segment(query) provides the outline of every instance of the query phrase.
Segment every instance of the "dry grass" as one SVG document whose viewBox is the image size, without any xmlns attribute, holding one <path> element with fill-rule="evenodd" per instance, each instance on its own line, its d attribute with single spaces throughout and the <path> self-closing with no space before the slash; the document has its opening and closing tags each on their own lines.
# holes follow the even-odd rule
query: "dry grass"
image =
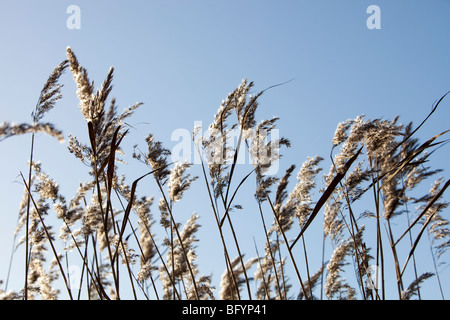
<svg viewBox="0 0 450 320">
<path fill-rule="evenodd" d="M 276 128 L 278 118 L 256 122 L 258 100 L 264 91 L 250 97 L 253 83 L 244 81 L 223 101 L 209 128 L 211 136 L 198 139 L 194 132 L 193 139 L 202 162 L 200 176 L 191 176 L 191 163 L 170 163 L 170 152 L 150 133 L 145 140 L 147 144 L 146 153 L 136 149 L 132 157 L 148 166 L 148 171 L 128 185 L 120 170 L 121 143 L 127 138 L 128 128 L 126 121 L 141 104 L 136 104 L 118 115 L 114 99 L 110 99 L 114 69 L 110 69 L 100 89 L 95 90 L 85 70 L 69 47 L 67 57 L 53 72 L 44 86 L 33 114 L 32 124 L 3 124 L 0 128 L 0 140 L 24 133 L 32 133 L 28 176 L 21 175 L 25 190 L 19 213 L 19 222 L 14 235 L 21 237 L 17 244 L 25 247 L 23 287 L 16 290 L 0 290 L 0 299 L 57 299 L 63 296 L 72 299 L 118 299 L 122 298 L 149 299 L 398 299 L 422 298 L 419 286 L 425 281 L 435 281 L 443 296 L 438 265 L 450 246 L 450 230 L 444 212 L 449 203 L 442 199 L 450 181 L 438 178 L 429 193 L 419 196 L 413 191 L 425 180 L 441 172 L 426 166 L 435 148 L 440 147 L 445 131 L 420 144 L 415 136 L 422 125 L 436 110 L 446 95 L 439 100 L 423 123 L 414 129 L 412 124 L 402 125 L 397 120 L 369 119 L 361 117 L 338 124 L 332 143 L 330 170 L 320 178 L 322 156 L 309 157 L 298 170 L 294 187 L 289 190 L 289 182 L 295 173 L 295 165 L 290 166 L 280 178 L 266 173 L 280 156 L 281 148 L 290 146 L 289 140 L 283 137 L 267 139 Z M 72 71 L 89 140 L 84 142 L 69 135 L 68 150 L 88 167 L 90 180 L 80 184 L 78 192 L 70 201 L 61 194 L 58 185 L 34 159 L 35 133 L 42 131 L 61 139 L 63 134 L 51 124 L 41 121 L 62 96 L 59 78 L 68 67 Z M 211 276 L 200 274 L 196 250 L 206 239 L 198 239 L 201 217 L 195 213 L 183 225 L 176 219 L 185 192 L 195 183 L 204 186 L 204 199 L 209 203 L 220 242 L 225 264 L 219 288 L 214 288 Z M 255 245 L 255 252 L 244 252 L 231 212 L 243 208 L 234 201 L 239 194 L 257 205 L 265 241 Z M 323 249 L 326 243 L 334 249 L 328 260 L 322 248 L 322 261 L 318 267 L 309 262 L 309 253 L 321 246 L 308 243 L 305 236 L 314 224 L 323 223 Z M 426 233 L 430 241 L 435 272 L 416 273 L 422 259 L 415 259 L 415 251 Z M 157 195 L 138 196 L 140 181 L 153 179 L 157 189 Z M 249 153 L 253 167 L 243 174 L 236 166 L 240 151 Z M 80 261 L 81 276 L 75 289 L 70 277 L 69 261 Z M 154 233 L 155 222 L 151 209 L 159 196 L 158 208 L 159 222 L 164 231 L 162 241 Z M 61 224 L 59 235 L 47 222 L 49 216 L 56 217 Z M 351 262 L 355 268 L 353 280 L 346 279 L 343 274 Z M 256 190 L 242 188 L 251 176 L 256 179 Z M 238 131 L 237 147 L 227 144 L 230 135 Z M 366 205 L 364 217 L 357 216 L 354 207 Z M 396 274 L 392 282 L 386 277 L 388 265 Z M 394 297 L 387 296 L 387 290 L 394 287 L 399 294 Z M 402 232 L 393 231 L 393 220 L 402 227 Z M 398 248 L 406 243 L 409 249 L 405 256 Z M 65 293 L 55 287 L 61 279 Z M 55 241 L 65 247 L 59 253 Z"/>
</svg>

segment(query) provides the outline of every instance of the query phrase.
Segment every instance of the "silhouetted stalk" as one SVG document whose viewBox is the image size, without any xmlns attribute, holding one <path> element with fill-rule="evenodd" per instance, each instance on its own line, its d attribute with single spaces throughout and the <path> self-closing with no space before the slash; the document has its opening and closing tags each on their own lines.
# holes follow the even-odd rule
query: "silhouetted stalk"
<svg viewBox="0 0 450 320">
<path fill-rule="evenodd" d="M 418 281 L 419 277 L 418 275 L 416 262 L 414 253 L 412 257 L 413 262 L 413 266 L 414 270 L 415 280 Z M 410 219 L 408 207 L 406 201 L 405 204 L 405 208 L 407 220 L 408 227 L 410 224 Z M 421 298 L 420 285 L 417 289 L 417 293 L 418 297 L 419 300 L 423 300 Z M 409 231 L 409 237 L 411 247 L 413 245 L 413 241 L 411 231 Z M 434 261 L 434 256 L 433 259 Z"/>
<path fill-rule="evenodd" d="M 30 204 L 30 194 L 28 191 L 27 198 L 26 221 L 26 226 L 25 257 L 25 278 L 24 295 L 24 299 L 28 301 L 28 282 L 29 260 L 29 226 Z M 31 188 L 32 166 L 33 161 L 34 143 L 34 133 L 32 133 L 31 146 L 29 165 L 28 182 L 28 184 Z"/>
<path fill-rule="evenodd" d="M 97 153 L 97 149 L 96 145 L 95 134 L 92 122 L 90 120 L 88 123 L 88 130 L 92 151 L 93 171 L 95 179 L 95 183 L 97 188 L 97 196 L 101 213 L 104 232 L 105 240 L 107 244 L 108 255 L 109 259 L 116 291 L 116 299 L 120 299 L 118 275 L 115 270 L 114 264 L 114 260 L 113 255 L 111 251 L 111 246 L 108 233 L 108 210 L 104 211 L 103 206 L 102 192 L 100 185 L 99 176 L 102 172 L 98 172 Z M 107 204 L 107 210 L 109 207 L 109 201 Z"/>
<path fill-rule="evenodd" d="M 202 171 L 203 175 L 211 206 L 215 219 L 219 233 L 224 252 L 225 260 L 228 272 L 229 277 L 231 278 L 235 288 L 236 288 L 238 298 L 240 299 L 240 294 L 238 289 L 237 282 L 235 277 L 234 272 L 230 271 L 231 262 L 225 240 L 223 234 L 221 223 L 219 220 L 219 216 L 212 196 L 208 181 L 204 164 L 201 153 L 199 149 L 197 144 L 195 144 L 201 163 Z"/>
<path fill-rule="evenodd" d="M 186 263 L 188 267 L 190 275 L 192 279 L 193 285 L 197 300 L 199 300 L 200 299 L 194 274 L 186 251 L 180 234 L 172 213 L 172 211 L 170 208 L 169 202 L 168 202 L 159 180 L 156 176 L 155 178 L 155 182 L 156 181 L 160 191 L 167 206 L 170 217 L 176 234 L 178 239 L 185 259 L 186 259 Z"/>
<path fill-rule="evenodd" d="M 322 263 L 322 267 L 324 270 L 325 266 L 325 245 L 326 235 L 325 231 L 323 231 L 322 244 L 322 260 L 321 258 Z M 320 300 L 323 300 L 323 290 L 324 286 L 323 282 L 324 272 L 321 273 L 321 277 L 320 284 L 321 282 L 320 296 Z"/>
<path fill-rule="evenodd" d="M 60 269 L 61 274 L 63 278 L 65 285 L 69 295 L 70 299 L 73 300 L 72 294 L 70 288 L 70 286 L 68 282 L 62 266 L 59 258 L 50 235 L 46 226 L 43 220 L 39 209 L 37 205 L 34 200 L 28 185 L 22 173 L 20 173 L 21 176 L 26 188 L 31 200 L 38 215 L 41 223 L 46 235 L 53 252 L 55 258 Z"/>
<path fill-rule="evenodd" d="M 273 206 L 269 196 L 267 196 L 268 201 L 272 210 L 279 229 L 281 234 L 282 234 L 283 239 L 286 246 L 292 263 L 294 268 L 301 287 L 306 299 L 310 299 L 306 290 L 300 274 L 297 265 L 293 256 L 291 248 L 289 245 L 288 240 L 281 226 L 278 216 L 278 214 Z"/>
<path fill-rule="evenodd" d="M 246 179 L 254 170 L 251 171 L 240 183 L 233 194 L 232 198 L 227 205 L 227 201 L 234 172 L 237 163 L 238 155 L 242 139 L 242 130 L 240 130 L 237 147 L 235 150 L 229 176 L 225 198 L 221 197 L 223 205 L 225 212 L 220 224 L 220 228 L 222 228 L 225 217 L 226 217 L 229 224 L 238 254 L 246 281 L 247 290 L 248 292 L 249 300 L 252 300 L 250 287 L 249 280 L 243 259 L 243 255 L 242 255 L 235 231 L 229 215 L 229 209 L 234 198 L 239 188 L 243 183 Z"/>
<path fill-rule="evenodd" d="M 129 218 L 129 216 L 128 215 L 127 221 L 130 226 L 131 229 L 142 258 L 147 261 L 147 258 L 144 253 L 138 237 L 132 223 Z M 154 291 L 156 296 L 157 300 L 160 300 L 157 291 L 154 281 L 153 277 L 150 272 L 150 278 L 152 285 Z M 115 192 L 118 200 L 123 210 L 126 211 L 126 209 L 123 203 L 117 190 L 115 188 L 114 190 Z M 153 241 L 149 228 L 147 224 L 145 224 L 145 227 L 150 237 L 155 248 L 156 248 L 156 244 Z M 140 285 L 138 281 L 137 282 L 139 286 L 140 286 L 142 291 L 146 297 L 148 299 L 147 295 L 144 290 Z M 119 226 L 118 229 L 120 230 Z"/>
<path fill-rule="evenodd" d="M 267 245 L 274 272 L 275 277 L 277 284 L 277 288 L 280 299 L 282 299 L 282 293 L 276 266 L 276 262 L 273 256 L 273 254 L 270 245 L 270 241 L 262 210 L 261 204 L 258 200 L 258 204 L 260 215 L 262 222 Z"/>
<path fill-rule="evenodd" d="M 310 273 L 309 270 L 309 266 L 307 254 L 306 244 L 304 239 L 304 235 L 302 235 L 302 240 L 304 252 L 305 260 L 306 272 L 307 270 L 308 283 L 311 283 Z M 313 296 L 312 290 L 312 287 L 313 286 L 309 285 L 311 300 Z"/>
<path fill-rule="evenodd" d="M 428 237 L 432 259 L 438 284 L 442 300 L 446 300 L 445 299 L 441 282 L 438 268 L 434 251 L 433 250 L 432 243 L 430 238 L 430 234 L 428 231 Z M 428 230 L 428 227 L 427 228 Z"/>
<path fill-rule="evenodd" d="M 119 241 L 121 242 L 117 244 L 117 249 L 115 250 L 118 250 L 118 246 L 121 245 L 123 253 L 124 258 L 126 263 L 127 268 L 130 282 L 132 289 L 133 295 L 136 301 L 137 299 L 137 297 L 132 276 L 132 272 L 130 267 L 130 263 L 128 259 L 127 252 L 124 244 L 122 240 Z M 118 224 L 117 227 L 119 228 Z"/>
<path fill-rule="evenodd" d="M 399 297 L 400 301 L 402 298 L 402 294 L 404 289 L 402 279 L 402 274 L 400 270 L 396 248 L 396 246 L 393 239 L 392 228 L 391 229 L 390 219 L 387 219 L 387 228 L 388 238 L 390 243 L 394 264 L 397 280 L 397 285 Z"/>
<path fill-rule="evenodd" d="M 381 269 L 381 282 L 382 300 L 385 300 L 385 288 L 384 265 L 384 256 L 383 243 L 381 233 L 380 219 L 381 220 L 379 204 L 379 191 L 374 186 L 373 188 L 375 201 L 376 213 L 377 238 L 376 243 L 377 243 L 376 266 Z M 375 288 L 377 295 L 378 297 L 378 288 Z M 379 186 L 379 180 L 375 183 Z"/>
</svg>

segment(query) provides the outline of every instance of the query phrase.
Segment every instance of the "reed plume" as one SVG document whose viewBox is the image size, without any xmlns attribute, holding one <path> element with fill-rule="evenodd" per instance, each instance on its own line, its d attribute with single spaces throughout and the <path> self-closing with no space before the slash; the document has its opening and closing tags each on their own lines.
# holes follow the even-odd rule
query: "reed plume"
<svg viewBox="0 0 450 320">
<path fill-rule="evenodd" d="M 0 280 L 0 299 L 58 299 L 62 296 L 72 299 L 222 299 L 226 300 L 249 299 L 356 299 L 377 300 L 388 299 L 389 287 L 396 289 L 399 299 L 425 298 L 422 283 L 434 281 L 444 299 L 444 284 L 440 276 L 450 244 L 449 220 L 445 215 L 449 203 L 443 198 L 450 182 L 443 178 L 435 179 L 429 192 L 421 193 L 423 183 L 442 171 L 431 167 L 431 159 L 436 149 L 445 145 L 444 130 L 420 144 L 417 132 L 436 110 L 448 93 L 437 102 L 423 122 L 415 128 L 412 123 L 402 124 L 398 120 L 372 119 L 361 116 L 338 123 L 331 142 L 329 171 L 320 177 L 325 159 L 319 155 L 288 165 L 281 161 L 283 147 L 290 148 L 292 143 L 280 134 L 278 117 L 258 120 L 258 112 L 263 94 L 275 85 L 254 94 L 254 83 L 245 79 L 222 101 L 208 128 L 208 133 L 195 141 L 200 161 L 198 166 L 188 162 L 170 162 L 171 151 L 151 132 L 144 138 L 146 149 L 142 153 L 136 143 L 131 157 L 147 166 L 133 168 L 132 175 L 122 171 L 131 166 L 125 160 L 130 127 L 127 121 L 143 103 L 136 103 L 120 112 L 113 96 L 114 67 L 108 70 L 100 88 L 96 88 L 70 46 L 66 50 L 67 59 L 55 68 L 43 86 L 30 123 L 4 123 L 0 125 L 0 141 L 16 135 L 31 133 L 32 137 L 27 179 L 21 174 L 25 190 L 20 204 L 14 246 L 25 246 L 23 288 L 9 290 Z M 43 122 L 44 117 L 62 97 L 61 76 L 69 67 L 76 85 L 80 111 L 84 119 L 87 142 L 68 133 L 67 150 L 85 166 L 89 173 L 87 181 L 74 183 L 76 193 L 70 198 L 62 194 L 63 187 L 43 170 L 44 165 L 34 159 L 35 133 L 42 132 L 63 141 L 63 134 L 53 124 Z M 206 274 L 199 248 L 204 242 L 200 230 L 210 230 L 201 208 L 183 221 L 184 201 L 207 202 L 217 229 L 224 269 L 218 280 L 214 269 Z M 415 257 L 426 233 L 428 237 L 434 271 L 421 271 L 424 261 Z M 256 257 L 246 260 L 248 249 L 243 243 L 243 233 L 254 233 Z M 312 250 L 320 251 L 315 235 L 322 236 L 322 262 L 318 262 Z M 204 193 L 191 194 L 190 189 L 200 180 L 204 180 Z M 242 216 L 252 222 L 244 229 L 236 227 Z M 74 265 L 80 271 L 78 280 L 70 272 Z M 389 271 L 396 275 L 393 282 L 385 276 Z M 388 270 L 387 257 L 392 261 L 392 270 Z M 242 158 L 250 161 L 241 166 Z"/>
</svg>

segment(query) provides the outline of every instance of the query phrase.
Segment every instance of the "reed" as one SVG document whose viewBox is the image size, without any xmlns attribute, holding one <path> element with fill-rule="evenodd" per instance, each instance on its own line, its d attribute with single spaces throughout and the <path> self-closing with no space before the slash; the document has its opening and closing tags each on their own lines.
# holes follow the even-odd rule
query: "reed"
<svg viewBox="0 0 450 320">
<path fill-rule="evenodd" d="M 450 181 L 436 175 L 442 171 L 427 166 L 434 150 L 445 145 L 446 130 L 421 143 L 417 137 L 420 128 L 436 111 L 448 93 L 440 98 L 419 126 L 400 124 L 398 118 L 369 120 L 362 116 L 339 123 L 331 142 L 329 172 L 321 175 L 324 158 L 320 156 L 308 157 L 295 173 L 298 164 L 291 164 L 280 178 L 268 172 L 291 144 L 287 138 L 275 135 L 279 118 L 257 120 L 258 105 L 263 94 L 276 85 L 252 95 L 254 84 L 245 80 L 223 100 L 209 127 L 209 136 L 199 138 L 195 130 L 192 137 L 201 163 L 169 162 L 171 152 L 150 132 L 144 140 L 148 149 L 143 153 L 136 145 L 132 155 L 133 161 L 143 163 L 147 169 L 138 177 L 126 173 L 127 165 L 122 161 L 124 141 L 128 141 L 130 127 L 126 121 L 143 103 L 137 103 L 118 114 L 115 99 L 111 97 L 114 69 L 109 70 L 100 88 L 96 89 L 72 50 L 67 47 L 67 59 L 55 68 L 42 89 L 30 123 L 0 125 L 0 142 L 17 135 L 32 133 L 27 176 L 21 175 L 25 191 L 20 207 L 14 243 L 24 247 L 24 286 L 15 290 L 0 287 L 0 299 L 165 299 L 169 300 L 202 299 L 357 299 L 370 300 L 427 298 L 420 288 L 423 283 L 433 281 L 444 299 L 443 286 L 439 273 L 450 244 L 449 221 L 446 217 L 449 202 L 444 199 Z M 41 121 L 62 97 L 60 77 L 68 67 L 76 83 L 79 105 L 88 139 L 83 141 L 69 134 L 67 144 L 68 151 L 85 165 L 90 177 L 88 181 L 63 181 L 80 186 L 70 201 L 61 193 L 59 186 L 44 170 L 44 165 L 35 160 L 36 132 L 44 132 L 63 142 L 63 134 L 52 124 Z M 207 269 L 195 252 L 206 240 L 199 236 L 200 228 L 209 228 L 219 241 L 224 265 L 218 285 L 214 285 L 213 272 L 206 276 L 199 271 Z M 254 250 L 247 250 L 235 214 L 237 210 L 253 215 L 256 223 L 246 231 L 254 235 Z M 211 212 L 193 212 L 183 224 L 180 215 L 186 198 L 207 204 Z M 428 238 L 434 272 L 422 271 L 423 259 L 417 259 L 416 250 Z M 70 265 L 77 261 L 80 268 L 80 279 L 70 279 Z M 310 243 L 310 234 L 318 229 L 323 233 L 323 243 Z M 436 180 L 428 194 L 417 195 L 430 177 Z M 238 159 L 245 151 L 252 165 L 239 167 Z M 211 214 L 216 225 L 204 226 L 202 217 Z M 203 188 L 203 194 L 191 194 L 190 189 L 195 183 Z M 143 182 L 155 185 L 156 194 L 148 194 Z M 312 250 L 321 251 L 320 263 L 312 259 Z M 53 220 L 60 224 L 60 232 L 56 235 Z M 232 137 L 237 138 L 236 145 L 228 143 Z M 257 235 L 262 236 L 263 242 L 258 244 Z"/>
</svg>

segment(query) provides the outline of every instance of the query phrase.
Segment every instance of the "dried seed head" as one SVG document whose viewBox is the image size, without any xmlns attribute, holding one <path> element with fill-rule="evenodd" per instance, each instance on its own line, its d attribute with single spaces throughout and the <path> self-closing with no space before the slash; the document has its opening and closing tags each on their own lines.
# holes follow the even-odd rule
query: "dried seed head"
<svg viewBox="0 0 450 320">
<path fill-rule="evenodd" d="M 190 178 L 190 174 L 185 174 L 185 172 L 191 165 L 186 162 L 184 163 L 177 163 L 171 172 L 168 185 L 169 190 L 169 194 L 170 200 L 174 203 L 178 201 L 182 198 L 183 193 L 188 190 L 192 182 L 196 180 L 199 177 L 194 177 Z"/>
</svg>

